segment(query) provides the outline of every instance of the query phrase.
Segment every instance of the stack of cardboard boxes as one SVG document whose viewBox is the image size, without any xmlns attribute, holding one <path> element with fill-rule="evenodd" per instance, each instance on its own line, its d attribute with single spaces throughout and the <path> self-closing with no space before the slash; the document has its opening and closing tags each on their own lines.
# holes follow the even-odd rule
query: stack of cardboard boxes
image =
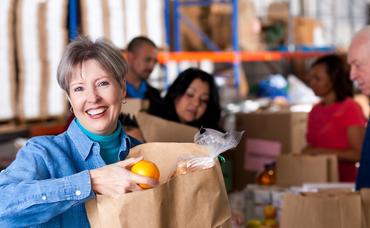
<svg viewBox="0 0 370 228">
<path fill-rule="evenodd" d="M 248 159 L 254 159 L 256 162 L 261 161 L 269 162 L 276 159 L 278 155 L 292 153 L 299 154 L 306 144 L 305 140 L 307 119 L 307 113 L 299 112 L 287 112 L 266 112 L 240 113 L 236 114 L 236 130 L 245 130 L 245 136 L 238 146 L 232 154 L 233 170 L 233 181 L 235 189 L 242 189 L 249 183 L 255 183 L 257 174 L 264 167 L 260 165 L 259 169 L 254 169 L 249 166 L 246 166 Z M 248 150 L 248 142 L 253 144 L 253 140 L 260 140 L 266 149 L 267 150 L 250 153 Z M 262 148 L 260 144 L 259 148 Z"/>
</svg>

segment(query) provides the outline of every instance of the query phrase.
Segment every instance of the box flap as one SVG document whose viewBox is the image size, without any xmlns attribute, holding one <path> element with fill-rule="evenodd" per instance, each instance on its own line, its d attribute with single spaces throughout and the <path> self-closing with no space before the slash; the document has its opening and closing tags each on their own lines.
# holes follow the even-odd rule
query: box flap
<svg viewBox="0 0 370 228">
<path fill-rule="evenodd" d="M 146 113 L 140 112 L 135 115 L 139 127 L 141 131 L 146 142 L 194 142 L 194 135 L 198 130 L 197 128 L 178 123 L 171 121 L 166 120 Z"/>
</svg>

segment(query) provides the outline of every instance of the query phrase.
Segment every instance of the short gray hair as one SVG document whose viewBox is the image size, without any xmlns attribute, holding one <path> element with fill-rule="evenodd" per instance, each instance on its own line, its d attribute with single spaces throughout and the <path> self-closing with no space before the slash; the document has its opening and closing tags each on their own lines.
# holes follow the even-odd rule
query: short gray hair
<svg viewBox="0 0 370 228">
<path fill-rule="evenodd" d="M 112 74 L 115 79 L 119 84 L 122 89 L 123 85 L 123 81 L 128 71 L 128 66 L 126 61 L 123 57 L 121 52 L 110 43 L 102 39 L 98 39 L 94 42 L 87 37 L 79 37 L 78 39 L 68 44 L 63 54 L 57 70 L 57 79 L 59 84 L 61 88 L 69 94 L 69 85 L 71 77 L 73 72 L 73 68 L 77 65 L 91 59 L 96 60 L 107 73 Z"/>
</svg>

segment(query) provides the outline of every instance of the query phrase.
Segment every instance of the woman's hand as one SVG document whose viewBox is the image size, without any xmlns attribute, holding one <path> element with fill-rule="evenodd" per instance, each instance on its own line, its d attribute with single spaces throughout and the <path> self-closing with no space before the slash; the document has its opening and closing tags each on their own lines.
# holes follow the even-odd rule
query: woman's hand
<svg viewBox="0 0 370 228">
<path fill-rule="evenodd" d="M 145 184 L 155 186 L 159 182 L 153 179 L 135 174 L 130 171 L 130 167 L 139 161 L 143 159 L 143 157 L 138 157 L 136 158 L 131 158 L 109 165 L 96 169 L 90 171 L 90 175 L 91 179 L 92 187 L 95 192 L 99 194 L 111 196 L 113 197 L 119 195 L 129 192 L 135 191 L 142 190 L 136 183 Z"/>
</svg>

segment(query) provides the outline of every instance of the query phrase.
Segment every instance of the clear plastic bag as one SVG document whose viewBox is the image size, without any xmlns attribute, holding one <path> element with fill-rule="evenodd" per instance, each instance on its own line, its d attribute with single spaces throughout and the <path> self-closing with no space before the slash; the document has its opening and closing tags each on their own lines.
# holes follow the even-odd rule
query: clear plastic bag
<svg viewBox="0 0 370 228">
<path fill-rule="evenodd" d="M 215 165 L 216 158 L 222 153 L 228 150 L 237 146 L 241 139 L 244 132 L 232 131 L 224 133 L 218 131 L 213 129 L 207 128 L 202 128 L 194 135 L 194 142 L 199 145 L 206 147 L 209 153 L 208 156 L 197 156 L 179 157 L 176 168 L 172 175 L 172 177 L 184 174 L 198 170 L 210 168 Z"/>
</svg>

